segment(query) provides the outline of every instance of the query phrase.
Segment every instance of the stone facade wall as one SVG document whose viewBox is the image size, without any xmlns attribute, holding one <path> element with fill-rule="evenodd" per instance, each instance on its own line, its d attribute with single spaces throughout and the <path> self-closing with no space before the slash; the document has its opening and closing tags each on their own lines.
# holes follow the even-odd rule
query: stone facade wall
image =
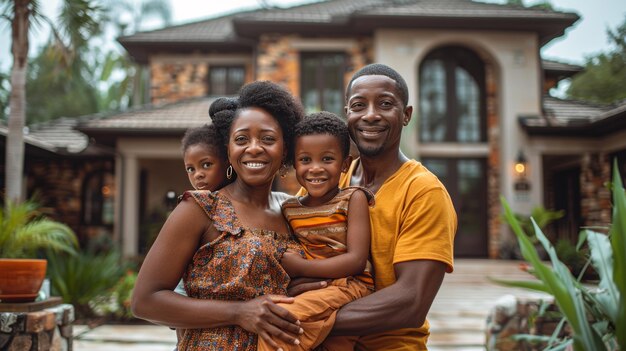
<svg viewBox="0 0 626 351">
<path fill-rule="evenodd" d="M 582 156 L 581 169 L 581 214 L 583 218 L 583 226 L 608 226 L 611 221 L 611 194 L 604 184 L 611 179 L 611 166 L 608 155 L 604 153 L 586 153 Z"/>
<path fill-rule="evenodd" d="M 207 62 L 192 62 L 168 63 L 154 62 L 150 64 L 150 74 L 151 80 L 150 84 L 151 94 L 151 102 L 156 104 L 169 103 L 191 98 L 205 96 L 208 94 L 207 76 L 209 68 Z"/>
<path fill-rule="evenodd" d="M 81 223 L 83 185 L 87 176 L 94 172 L 107 172 L 114 173 L 113 160 L 106 159 L 89 161 L 81 160 L 73 161 L 69 159 L 59 160 L 32 160 L 28 162 L 27 177 L 27 193 L 29 197 L 36 194 L 36 198 L 46 215 L 52 219 L 67 224 L 76 232 L 81 242 L 93 237 L 105 234 L 110 236 L 113 228 L 105 228 L 98 226 L 88 226 Z"/>
<path fill-rule="evenodd" d="M 58 306 L 34 312 L 4 312 L 0 313 L 0 349 L 10 351 L 71 351 L 73 339 L 72 334 L 72 324 L 74 320 L 74 310 L 72 305 L 67 304 L 63 304 Z"/>
<path fill-rule="evenodd" d="M 261 36 L 258 47 L 257 56 L 257 80 L 269 80 L 280 84 L 287 88 L 296 96 L 300 96 L 300 81 L 299 77 L 300 73 L 299 52 L 291 44 L 292 39 L 297 37 L 292 35 L 266 34 Z"/>
</svg>

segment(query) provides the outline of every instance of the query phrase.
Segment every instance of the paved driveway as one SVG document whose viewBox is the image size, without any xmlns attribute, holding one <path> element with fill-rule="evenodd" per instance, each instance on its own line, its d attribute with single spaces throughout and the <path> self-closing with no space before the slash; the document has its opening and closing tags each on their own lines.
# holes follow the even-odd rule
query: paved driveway
<svg viewBox="0 0 626 351">
<path fill-rule="evenodd" d="M 489 282 L 488 277 L 517 280 L 534 278 L 519 269 L 519 262 L 515 261 L 461 259 L 456 261 L 454 273 L 446 275 L 444 282 L 430 311 L 428 318 L 431 324 L 431 337 L 429 341 L 429 351 L 453 350 L 458 351 L 475 351 L 484 350 L 484 333 L 486 316 L 496 300 L 505 295 L 510 294 L 522 297 L 532 297 L 541 295 L 526 290 L 503 287 Z M 74 351 L 108 351 L 112 350 L 123 351 L 170 351 L 174 348 L 176 339 L 174 332 L 166 327 L 147 325 L 103 325 L 90 330 L 82 326 L 75 326 Z"/>
</svg>

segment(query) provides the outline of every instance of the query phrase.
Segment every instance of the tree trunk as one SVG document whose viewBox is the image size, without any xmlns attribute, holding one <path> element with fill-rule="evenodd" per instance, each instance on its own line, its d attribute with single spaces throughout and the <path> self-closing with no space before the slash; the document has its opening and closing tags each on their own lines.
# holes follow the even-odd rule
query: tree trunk
<svg viewBox="0 0 626 351">
<path fill-rule="evenodd" d="M 25 89 L 27 68 L 27 58 L 29 46 L 28 35 L 29 28 L 30 0 L 14 0 L 14 10 L 12 22 L 12 46 L 13 64 L 11 74 L 11 90 L 9 106 L 10 110 L 8 125 L 8 132 L 6 144 L 5 174 L 6 180 L 5 196 L 7 201 L 23 201 L 22 185 L 24 164 L 24 152 L 23 131 L 25 123 L 26 93 Z"/>
</svg>

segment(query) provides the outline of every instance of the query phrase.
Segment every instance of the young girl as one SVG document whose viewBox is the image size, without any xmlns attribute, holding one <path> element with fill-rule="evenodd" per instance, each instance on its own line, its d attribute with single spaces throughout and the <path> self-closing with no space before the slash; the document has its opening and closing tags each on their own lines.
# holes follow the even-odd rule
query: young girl
<svg viewBox="0 0 626 351">
<path fill-rule="evenodd" d="M 226 171 L 228 162 L 226 158 L 226 152 L 224 144 L 213 125 L 205 125 L 200 127 L 188 129 L 182 139 L 183 160 L 190 183 L 195 190 L 207 190 L 214 191 L 231 182 L 226 176 Z"/>
<path fill-rule="evenodd" d="M 337 116 L 329 112 L 322 112 L 309 115 L 295 127 L 296 138 L 294 163 L 297 180 L 307 191 L 306 195 L 289 199 L 283 203 L 282 210 L 294 234 L 304 249 L 307 259 L 303 259 L 300 255 L 289 251 L 283 255 L 281 263 L 291 278 L 301 277 L 334 278 L 327 288 L 307 292 L 297 296 L 293 304 L 280 304 L 298 318 L 304 331 L 299 345 L 280 344 L 282 350 L 310 350 L 321 344 L 323 350 L 352 350 L 356 339 L 345 337 L 327 337 L 333 325 L 337 310 L 346 303 L 367 295 L 373 290 L 373 282 L 368 263 L 370 241 L 369 202 L 373 197 L 365 189 L 353 187 L 339 189 L 338 185 L 341 173 L 347 170 L 351 161 L 349 154 L 349 136 L 346 124 Z M 275 350 L 259 339 L 258 350 Z"/>
<path fill-rule="evenodd" d="M 204 126 L 188 129 L 183 137 L 181 142 L 182 146 L 184 166 L 190 183 L 195 190 L 204 190 L 215 191 L 232 182 L 232 176 L 230 180 L 226 176 L 227 163 L 226 151 L 224 143 L 213 125 L 202 125 Z M 182 295 L 187 295 L 184 286 L 182 278 L 174 291 Z M 177 328 L 176 331 L 178 342 L 182 339 L 185 329 Z"/>
</svg>

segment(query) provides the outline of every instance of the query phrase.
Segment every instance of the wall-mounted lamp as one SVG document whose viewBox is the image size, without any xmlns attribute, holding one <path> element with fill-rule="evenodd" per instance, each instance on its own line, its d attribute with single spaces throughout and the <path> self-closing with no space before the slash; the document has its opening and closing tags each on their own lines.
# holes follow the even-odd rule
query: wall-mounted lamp
<svg viewBox="0 0 626 351">
<path fill-rule="evenodd" d="M 523 151 L 520 150 L 514 165 L 514 171 L 517 177 L 513 184 L 515 190 L 517 194 L 527 194 L 530 189 L 530 183 L 526 176 L 528 168 L 528 163 Z"/>
<path fill-rule="evenodd" d="M 515 173 L 521 178 L 525 177 L 526 176 L 527 166 L 527 160 L 523 152 L 523 151 L 520 150 L 517 157 L 514 167 Z"/>
</svg>

